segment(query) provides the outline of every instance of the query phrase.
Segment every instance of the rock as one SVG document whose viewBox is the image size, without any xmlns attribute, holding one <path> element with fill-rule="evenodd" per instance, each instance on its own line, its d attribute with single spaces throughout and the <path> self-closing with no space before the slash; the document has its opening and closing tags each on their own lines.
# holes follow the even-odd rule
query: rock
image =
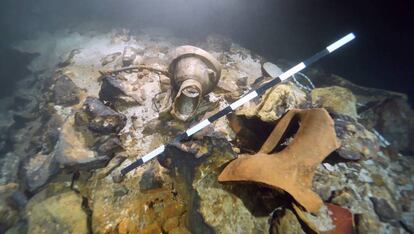
<svg viewBox="0 0 414 234">
<path fill-rule="evenodd" d="M 341 191 L 337 191 L 334 195 L 331 202 L 342 207 L 351 208 L 353 207 L 353 204 L 355 200 L 355 196 L 351 194 L 351 192 L 345 189 Z"/>
<path fill-rule="evenodd" d="M 376 135 L 369 131 L 362 125 L 350 117 L 343 115 L 334 115 L 333 117 L 335 124 L 335 130 L 337 135 L 341 142 L 341 146 L 336 152 L 343 158 L 350 160 L 357 160 L 362 159 L 375 158 L 380 149 L 380 143 Z"/>
<path fill-rule="evenodd" d="M 155 169 L 151 168 L 150 168 L 143 173 L 141 179 L 139 183 L 140 189 L 142 192 L 153 189 L 161 188 L 163 184 L 163 181 L 161 176 L 159 175 L 158 174 Z"/>
<path fill-rule="evenodd" d="M 121 81 L 121 77 L 105 76 L 102 80 L 102 84 L 101 88 L 99 92 L 99 99 L 104 102 L 108 102 L 112 107 L 118 110 L 122 109 L 129 106 L 138 105 L 142 105 L 146 99 L 145 95 L 145 91 L 137 84 L 131 84 L 125 81 Z"/>
<path fill-rule="evenodd" d="M 365 214 L 357 214 L 355 215 L 356 229 L 358 234 L 375 234 L 380 233 L 381 228 L 381 224 L 380 223 L 376 218 L 369 214 L 363 213 Z"/>
<path fill-rule="evenodd" d="M 58 105 L 67 106 L 71 106 L 79 103 L 80 99 L 80 89 L 75 84 L 68 76 L 64 75 L 62 76 L 61 76 L 56 79 L 52 89 L 53 91 L 53 102 Z"/>
<path fill-rule="evenodd" d="M 153 191 L 142 193 L 137 186 L 139 182 L 140 176 L 135 176 L 130 178 L 124 178 L 121 184 L 115 184 L 105 180 L 92 178 L 91 182 L 94 194 L 90 201 L 91 207 L 93 211 L 91 219 L 92 230 L 97 233 L 144 233 L 152 231 L 158 231 L 154 233 L 162 233 L 161 228 L 166 221 L 176 217 L 180 220 L 184 219 L 188 207 L 187 203 L 183 200 L 182 194 L 178 194 L 172 189 L 173 185 L 170 179 L 165 182 L 164 186 Z M 184 223 L 180 223 L 179 226 L 184 226 Z"/>
<path fill-rule="evenodd" d="M 97 174 L 98 178 L 103 178 L 107 176 L 116 168 L 126 159 L 126 156 L 122 154 L 117 154 L 112 158 L 106 166 L 106 167 L 98 171 Z M 120 178 L 118 179 L 123 179 L 121 178 Z M 120 175 L 120 172 L 119 173 Z"/>
<path fill-rule="evenodd" d="M 408 213 L 402 213 L 401 218 L 401 222 L 403 226 L 408 232 L 413 233 L 414 233 L 414 213 L 410 213 L 406 212 Z"/>
<path fill-rule="evenodd" d="M 115 111 L 110 108 L 102 103 L 99 99 L 91 97 L 87 97 L 84 103 L 81 111 L 76 113 L 76 124 L 81 125 L 86 125 L 88 128 L 90 130 L 97 133 L 104 134 L 119 133 L 123 129 L 126 124 L 126 116 Z"/>
<path fill-rule="evenodd" d="M 178 217 L 172 217 L 174 218 L 170 218 L 163 224 L 162 228 L 164 232 L 169 232 L 174 229 L 178 227 L 179 225 L 179 221 Z"/>
<path fill-rule="evenodd" d="M 338 86 L 343 87 L 351 91 L 355 96 L 357 100 L 357 103 L 365 106 L 366 105 L 373 102 L 383 101 L 390 98 L 406 98 L 406 95 L 400 93 L 384 90 L 374 88 L 370 88 L 356 85 L 353 83 L 337 75 L 333 74 L 327 75 L 320 71 L 311 68 L 307 73 L 312 79 L 316 86 L 321 87 L 334 86 Z"/>
<path fill-rule="evenodd" d="M 44 154 L 49 154 L 53 149 L 56 143 L 59 139 L 60 131 L 61 126 L 62 126 L 64 121 L 63 121 L 62 117 L 56 114 L 53 114 L 47 123 L 43 134 L 41 137 L 41 152 Z M 38 144 L 38 142 L 34 142 L 31 144 Z"/>
<path fill-rule="evenodd" d="M 106 137 L 108 136 L 104 136 L 99 139 L 98 140 L 94 147 L 94 148 L 98 154 L 99 155 L 105 155 L 111 158 L 117 153 L 123 150 L 123 147 L 121 142 L 117 136 L 112 136 Z"/>
<path fill-rule="evenodd" d="M 43 137 L 46 141 L 50 136 L 52 142 L 44 142 L 49 146 L 43 146 L 43 151 L 28 157 L 24 163 L 23 162 L 22 172 L 26 186 L 29 191 L 34 191 L 46 184 L 51 177 L 59 172 L 63 168 L 78 170 L 88 170 L 103 167 L 109 160 L 109 158 L 114 155 L 107 151 L 108 155 L 99 155 L 90 149 L 92 142 L 91 136 L 84 132 L 78 130 L 74 123 L 74 117 L 70 116 L 61 127 L 48 130 Z M 101 150 L 112 150 L 115 148 L 109 146 L 111 142 L 104 142 L 109 145 L 102 146 Z M 55 141 L 56 143 L 52 146 Z M 56 140 L 56 135 L 58 136 Z"/>
<path fill-rule="evenodd" d="M 352 92 L 345 88 L 337 86 L 332 86 L 330 87 L 313 89 L 311 93 L 312 101 L 313 105 L 319 105 L 325 108 L 330 112 L 349 116 L 355 119 L 357 118 L 356 103 L 356 99 Z"/>
<path fill-rule="evenodd" d="M 115 189 L 114 192 L 114 196 L 117 197 L 121 197 L 126 195 L 127 193 L 128 195 L 129 190 L 124 186 L 121 185 L 120 187 Z"/>
<path fill-rule="evenodd" d="M 14 207 L 20 210 L 24 209 L 28 201 L 28 200 L 27 196 L 21 191 L 17 190 L 10 195 L 9 200 L 10 204 Z"/>
<path fill-rule="evenodd" d="M 18 192 L 17 188 L 17 184 L 13 184 L 9 183 L 11 184 L 1 185 L 0 188 L 0 233 L 4 233 L 7 229 L 16 224 L 19 219 L 19 207 L 16 207 L 14 202 L 13 201 L 14 194 Z"/>
<path fill-rule="evenodd" d="M 134 225 L 131 221 L 127 219 L 122 219 L 118 225 L 118 233 L 121 234 L 137 233 L 137 230 L 136 225 Z"/>
<path fill-rule="evenodd" d="M 191 234 L 191 232 L 189 232 L 186 228 L 180 227 L 176 227 L 178 228 L 175 228 L 171 230 L 169 230 L 171 231 L 167 233 L 171 234 Z"/>
<path fill-rule="evenodd" d="M 400 98 L 394 98 L 377 103 L 367 110 L 363 111 L 363 123 L 375 129 L 382 134 L 384 138 L 401 151 L 410 154 L 414 152 L 414 146 L 410 143 L 414 141 L 414 110 L 411 108 L 406 99 Z"/>
<path fill-rule="evenodd" d="M 295 215 L 291 210 L 287 209 L 277 209 L 273 215 L 273 216 L 277 216 L 276 217 L 273 221 L 271 229 L 271 233 L 274 234 L 284 234 L 288 233 L 295 234 L 302 234 L 306 233 L 303 230 L 299 221 Z"/>
<path fill-rule="evenodd" d="M 399 198 L 398 203 L 400 206 L 402 211 L 404 212 L 408 212 L 414 210 L 414 190 L 408 190 L 402 189 L 404 190 L 401 190 L 399 195 L 400 199 Z"/>
<path fill-rule="evenodd" d="M 313 190 L 320 196 L 323 201 L 327 201 L 331 198 L 332 194 L 332 187 L 328 185 L 317 183 L 313 183 Z"/>
<path fill-rule="evenodd" d="M 292 203 L 293 211 L 295 211 L 295 214 L 297 217 L 307 228 L 316 233 L 325 233 L 329 231 L 331 231 L 335 229 L 335 225 L 333 224 L 333 220 L 331 217 L 333 213 L 329 210 L 327 204 L 323 206 L 322 207 L 319 211 L 317 215 L 312 214 L 305 211 L 297 205 L 294 203 Z"/>
<path fill-rule="evenodd" d="M 306 94 L 301 90 L 294 85 L 282 84 L 277 86 L 266 92 L 266 93 L 261 99 L 260 103 L 256 104 L 253 102 L 248 103 L 239 109 L 241 110 L 236 111 L 236 115 L 244 115 L 249 118 L 249 117 L 258 116 L 262 121 L 267 122 L 273 122 L 277 120 L 285 113 L 289 110 L 302 107 L 306 104 Z"/>
<path fill-rule="evenodd" d="M 266 233 L 269 229 L 268 221 L 269 215 L 274 207 L 268 209 L 265 207 L 272 203 L 259 202 L 261 197 L 260 193 L 264 188 L 259 189 L 255 186 L 243 186 L 229 185 L 218 183 L 217 178 L 223 166 L 229 161 L 235 157 L 230 144 L 226 140 L 206 137 L 204 139 L 208 144 L 212 146 L 213 151 L 209 157 L 205 157 L 195 160 L 195 155 L 184 152 L 175 148 L 169 148 L 162 161 L 171 162 L 169 168 L 176 170 L 183 176 L 190 189 L 190 203 L 195 205 L 190 208 L 188 218 L 188 228 L 193 233 Z"/>
<path fill-rule="evenodd" d="M 374 206 L 374 209 L 380 220 L 384 222 L 389 222 L 398 219 L 398 216 L 396 211 L 391 206 L 388 202 L 388 201 L 382 198 L 370 197 L 372 198 L 370 198 Z"/>
<path fill-rule="evenodd" d="M 74 192 L 66 192 L 48 198 L 45 200 L 28 206 L 27 214 L 28 218 L 28 233 L 74 233 L 85 234 L 89 233 L 88 229 L 87 220 L 88 219 L 82 207 L 82 198 Z"/>
<path fill-rule="evenodd" d="M 15 225 L 6 231 L 5 234 L 19 234 L 28 233 L 28 230 L 27 223 L 23 221 L 19 222 Z"/>
<path fill-rule="evenodd" d="M 66 167 L 88 169 L 102 167 L 109 160 L 109 156 L 97 156 L 94 151 L 89 150 L 88 138 L 81 132 L 76 130 L 73 117 L 70 117 L 64 124 L 60 133 L 59 140 L 56 145 L 54 153 L 54 161 Z"/>
<path fill-rule="evenodd" d="M 59 171 L 59 166 L 54 160 L 53 155 L 49 154 L 45 155 L 40 153 L 29 158 L 24 164 L 22 174 L 23 172 L 23 177 L 26 187 L 30 191 L 35 191 L 47 183 L 50 177 L 55 174 Z"/>
<path fill-rule="evenodd" d="M 136 49 L 130 46 L 126 46 L 124 49 L 122 57 L 122 60 L 123 66 L 129 66 L 133 64 L 135 59 L 137 55 L 137 53 Z"/>
</svg>

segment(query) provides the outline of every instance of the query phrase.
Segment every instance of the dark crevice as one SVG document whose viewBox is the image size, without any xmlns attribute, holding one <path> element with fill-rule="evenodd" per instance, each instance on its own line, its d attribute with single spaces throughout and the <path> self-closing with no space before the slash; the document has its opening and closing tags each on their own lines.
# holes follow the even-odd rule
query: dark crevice
<svg viewBox="0 0 414 234">
<path fill-rule="evenodd" d="M 86 214 L 87 216 L 87 223 L 88 233 L 93 233 L 92 228 L 92 210 L 89 206 L 88 199 L 86 197 L 82 197 L 82 208 Z"/>
</svg>

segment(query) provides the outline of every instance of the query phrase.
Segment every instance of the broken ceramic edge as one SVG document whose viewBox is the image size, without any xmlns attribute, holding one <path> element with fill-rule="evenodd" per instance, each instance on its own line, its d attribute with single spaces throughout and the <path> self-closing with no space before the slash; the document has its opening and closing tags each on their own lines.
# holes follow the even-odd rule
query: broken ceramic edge
<svg viewBox="0 0 414 234">
<path fill-rule="evenodd" d="M 302 206 L 308 211 L 313 213 L 317 213 L 323 204 L 322 199 L 312 189 L 312 181 L 316 167 L 331 153 L 341 145 L 336 136 L 333 120 L 325 109 L 319 108 L 305 110 L 293 109 L 283 116 L 261 148 L 259 152 L 253 155 L 243 155 L 235 160 L 231 161 L 221 173 L 218 179 L 221 182 L 250 182 L 263 184 L 271 188 L 278 188 L 283 190 L 289 194 Z M 297 118 L 300 126 L 291 142 L 282 151 L 275 153 L 271 153 L 279 143 L 292 121 L 296 121 Z"/>
<path fill-rule="evenodd" d="M 200 83 L 192 79 L 188 79 L 183 82 L 174 100 L 172 107 L 171 114 L 177 118 L 184 121 L 187 120 L 193 116 L 198 108 L 202 100 L 202 88 Z"/>
<path fill-rule="evenodd" d="M 221 75 L 221 64 L 209 53 L 199 48 L 192 46 L 180 46 L 174 50 L 169 54 L 170 60 L 168 71 L 171 75 L 171 88 L 175 90 L 176 95 L 172 95 L 173 100 L 171 114 L 176 118 L 183 121 L 187 121 L 194 116 L 204 96 L 214 90 L 217 85 Z"/>
</svg>

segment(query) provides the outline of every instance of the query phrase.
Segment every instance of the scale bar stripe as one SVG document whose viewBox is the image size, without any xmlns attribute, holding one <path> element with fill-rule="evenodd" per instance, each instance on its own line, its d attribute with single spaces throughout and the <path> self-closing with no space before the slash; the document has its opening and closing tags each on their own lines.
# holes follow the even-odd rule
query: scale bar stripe
<svg viewBox="0 0 414 234">
<path fill-rule="evenodd" d="M 178 135 L 172 142 L 178 142 L 194 134 L 212 123 L 222 117 L 230 113 L 234 110 L 251 100 L 258 96 L 259 96 L 275 85 L 289 78 L 293 75 L 309 66 L 325 56 L 331 53 L 349 42 L 355 38 L 355 36 L 353 33 L 349 33 L 349 34 L 340 39 L 314 55 L 293 67 L 279 76 L 264 84 L 255 90 L 249 93 L 225 108 L 187 130 L 186 132 Z M 166 146 L 162 145 L 148 154 L 137 160 L 121 170 L 121 174 L 124 175 L 148 161 L 152 159 L 165 151 L 165 147 Z"/>
<path fill-rule="evenodd" d="M 256 92 L 259 94 L 257 95 L 262 95 L 265 91 L 272 87 L 281 82 L 281 79 L 278 77 L 264 84 L 258 88 L 257 87 Z"/>
<path fill-rule="evenodd" d="M 304 69 L 305 67 L 306 69 L 306 65 L 302 62 L 300 63 L 295 66 L 291 68 L 290 69 L 279 76 L 280 80 L 283 81 L 287 79 L 298 72 Z"/>
<path fill-rule="evenodd" d="M 141 158 L 144 163 L 148 162 L 149 161 L 160 154 L 164 152 L 165 148 L 164 144 L 163 146 L 162 144 L 161 146 L 155 149 L 146 155 Z"/>
<path fill-rule="evenodd" d="M 355 35 L 352 33 L 347 34 L 347 35 L 340 39 L 325 48 L 330 52 L 328 53 L 332 53 L 332 52 L 346 44 L 355 38 Z"/>
<path fill-rule="evenodd" d="M 259 95 L 256 93 L 258 92 L 254 91 L 252 92 L 251 92 L 241 98 L 230 105 L 231 109 L 234 110 L 246 103 Z"/>
<path fill-rule="evenodd" d="M 204 120 L 191 128 L 186 131 L 186 133 L 188 137 L 192 135 L 202 129 L 212 123 L 207 119 Z"/>
<path fill-rule="evenodd" d="M 230 106 L 227 106 L 227 107 L 221 110 L 215 114 L 209 117 L 208 120 L 212 123 L 224 116 L 225 116 L 233 111 Z"/>
<path fill-rule="evenodd" d="M 121 174 L 124 175 L 128 173 L 138 167 L 139 167 L 144 164 L 143 160 L 141 159 L 139 159 L 135 161 L 121 170 Z"/>
<path fill-rule="evenodd" d="M 312 64 L 330 53 L 327 49 L 325 49 L 317 53 L 311 57 L 307 59 L 304 61 L 302 62 L 307 66 L 308 66 Z"/>
</svg>

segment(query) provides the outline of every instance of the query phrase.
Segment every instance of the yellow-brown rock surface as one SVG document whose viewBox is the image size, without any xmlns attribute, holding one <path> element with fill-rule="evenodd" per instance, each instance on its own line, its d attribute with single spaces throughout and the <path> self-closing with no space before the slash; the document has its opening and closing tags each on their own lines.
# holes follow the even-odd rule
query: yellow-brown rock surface
<svg viewBox="0 0 414 234">
<path fill-rule="evenodd" d="M 349 116 L 355 119 L 357 118 L 356 103 L 356 98 L 352 92 L 348 89 L 338 86 L 330 86 L 332 87 L 319 88 L 313 89 L 311 93 L 312 101 L 313 104 L 320 104 L 324 108 L 331 112 L 332 112 Z"/>
<path fill-rule="evenodd" d="M 319 164 L 334 150 L 338 148 L 340 144 L 335 135 L 334 124 L 328 113 L 325 109 L 319 109 L 299 110 L 295 109 L 288 112 L 278 123 L 258 153 L 254 155 L 242 155 L 237 159 L 231 162 L 223 171 L 218 178 L 220 182 L 238 181 L 243 182 L 254 182 L 281 189 L 292 195 L 295 200 L 307 210 L 314 213 L 318 212 L 323 203 L 320 197 L 311 190 L 314 171 Z M 296 121 L 298 118 L 300 126 L 293 139 L 285 149 L 277 153 L 272 153 L 292 121 Z"/>
</svg>

